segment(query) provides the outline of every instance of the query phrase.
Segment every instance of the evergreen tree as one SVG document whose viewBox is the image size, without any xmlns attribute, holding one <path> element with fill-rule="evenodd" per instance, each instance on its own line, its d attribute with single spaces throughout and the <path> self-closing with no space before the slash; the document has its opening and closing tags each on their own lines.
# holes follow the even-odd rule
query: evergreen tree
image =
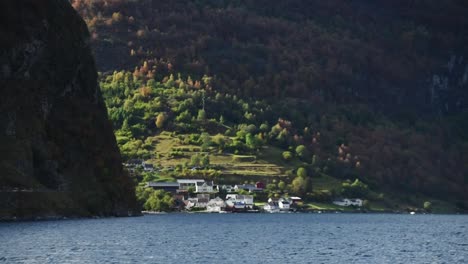
<svg viewBox="0 0 468 264">
<path fill-rule="evenodd" d="M 198 111 L 197 120 L 201 121 L 205 121 L 206 119 L 206 111 L 203 109 L 201 109 Z"/>
</svg>

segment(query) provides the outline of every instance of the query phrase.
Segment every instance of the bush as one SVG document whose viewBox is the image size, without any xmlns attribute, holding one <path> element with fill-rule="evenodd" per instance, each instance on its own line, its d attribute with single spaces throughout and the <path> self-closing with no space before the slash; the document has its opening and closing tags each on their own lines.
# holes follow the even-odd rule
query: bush
<svg viewBox="0 0 468 264">
<path fill-rule="evenodd" d="M 177 122 L 188 123 L 191 121 L 192 117 L 188 110 L 185 111 L 179 114 L 176 118 L 176 120 Z"/>
<path fill-rule="evenodd" d="M 278 189 L 282 191 L 285 191 L 286 187 L 286 183 L 284 181 L 280 181 L 278 184 Z"/>
<path fill-rule="evenodd" d="M 306 169 L 301 167 L 301 169 L 300 167 L 297 171 L 297 176 L 300 177 L 306 178 L 307 176 L 307 171 Z"/>
<path fill-rule="evenodd" d="M 196 154 L 192 156 L 190 162 L 189 161 L 188 165 L 191 166 L 208 167 L 210 164 L 210 158 L 208 154 Z"/>
<path fill-rule="evenodd" d="M 292 160 L 293 156 L 293 155 L 290 151 L 286 151 L 282 153 L 282 156 L 285 161 L 289 161 Z"/>
<path fill-rule="evenodd" d="M 183 154 L 185 153 L 179 150 L 174 150 L 169 153 L 169 157 L 175 158 L 177 157 L 181 158 L 179 157 L 184 157 L 185 155 Z"/>
<path fill-rule="evenodd" d="M 149 196 L 147 200 L 144 205 L 144 209 L 151 211 L 169 211 L 173 205 L 174 201 L 171 194 L 160 190 L 154 191 L 150 192 Z"/>
<path fill-rule="evenodd" d="M 432 210 L 432 203 L 428 201 L 427 201 L 425 202 L 424 202 L 423 206 L 424 210 L 425 210 L 429 212 Z"/>
<path fill-rule="evenodd" d="M 293 193 L 298 195 L 301 196 L 305 195 L 310 188 L 310 184 L 309 179 L 301 177 L 296 177 L 293 181 L 291 185 L 291 190 Z"/>
<path fill-rule="evenodd" d="M 213 144 L 214 142 L 218 147 L 221 150 L 223 150 L 226 144 L 229 140 L 229 138 L 221 134 L 218 134 L 212 137 Z"/>
<path fill-rule="evenodd" d="M 196 145 L 200 144 L 199 142 L 200 138 L 200 134 L 190 134 L 189 138 L 188 139 L 188 143 L 191 144 L 198 144 Z"/>
<path fill-rule="evenodd" d="M 302 160 L 303 160 L 307 159 L 308 155 L 308 152 L 305 146 L 303 145 L 298 145 L 300 146 L 296 147 L 295 151 L 297 156 Z"/>
<path fill-rule="evenodd" d="M 231 151 L 237 154 L 238 153 L 244 153 L 248 152 L 249 149 L 245 146 L 245 144 L 237 139 L 234 139 L 229 145 L 224 148 L 228 151 Z"/>
<path fill-rule="evenodd" d="M 258 138 L 254 136 L 250 133 L 248 133 L 245 137 L 245 143 L 248 148 L 252 149 L 252 150 L 257 148 L 261 146 L 261 142 Z"/>
<path fill-rule="evenodd" d="M 268 124 L 264 123 L 262 125 L 261 123 L 259 130 L 262 132 L 268 132 L 269 130 Z"/>
<path fill-rule="evenodd" d="M 203 151 L 207 151 L 211 145 L 212 144 L 210 135 L 207 133 L 202 133 L 199 139 L 200 144 L 202 148 L 200 149 Z"/>
<path fill-rule="evenodd" d="M 257 159 L 256 158 L 255 156 L 243 156 L 233 155 L 232 160 L 234 162 L 253 162 Z"/>
<path fill-rule="evenodd" d="M 277 190 L 277 188 L 276 184 L 272 183 L 268 184 L 267 184 L 266 188 L 269 192 L 273 192 Z"/>
</svg>

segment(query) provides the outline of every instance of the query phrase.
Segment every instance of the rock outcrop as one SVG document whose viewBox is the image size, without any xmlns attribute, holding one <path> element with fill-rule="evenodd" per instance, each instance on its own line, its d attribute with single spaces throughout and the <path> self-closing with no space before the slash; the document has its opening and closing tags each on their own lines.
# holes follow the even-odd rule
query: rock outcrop
<svg viewBox="0 0 468 264">
<path fill-rule="evenodd" d="M 30 218 L 48 216 L 122 216 L 138 214 L 132 182 L 122 168 L 120 155 L 100 92 L 97 82 L 97 73 L 94 60 L 88 42 L 89 34 L 85 23 L 66 0 L 16 0 L 0 2 L 0 218 Z"/>
</svg>

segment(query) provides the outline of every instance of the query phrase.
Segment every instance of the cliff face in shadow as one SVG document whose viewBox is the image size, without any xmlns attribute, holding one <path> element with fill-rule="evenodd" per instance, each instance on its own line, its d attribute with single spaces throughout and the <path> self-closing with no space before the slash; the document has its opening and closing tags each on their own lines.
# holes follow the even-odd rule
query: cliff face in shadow
<svg viewBox="0 0 468 264">
<path fill-rule="evenodd" d="M 28 218 L 42 216 L 91 216 L 95 215 L 108 216 L 123 216 L 137 214 L 133 184 L 121 167 L 121 159 L 98 85 L 95 63 L 88 44 L 89 35 L 86 25 L 66 0 L 18 0 L 16 1 L 1 1 L 0 6 L 0 188 L 0 218 Z"/>
</svg>

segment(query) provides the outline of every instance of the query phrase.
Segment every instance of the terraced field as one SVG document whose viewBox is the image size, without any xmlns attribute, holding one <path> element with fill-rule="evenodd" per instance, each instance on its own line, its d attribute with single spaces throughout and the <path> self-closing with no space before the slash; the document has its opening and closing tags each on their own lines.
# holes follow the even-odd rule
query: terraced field
<svg viewBox="0 0 468 264">
<path fill-rule="evenodd" d="M 198 154 L 209 154 L 211 166 L 218 168 L 222 175 L 231 176 L 235 175 L 240 176 L 256 176 L 263 177 L 267 176 L 282 177 L 289 177 L 288 172 L 296 168 L 298 162 L 292 162 L 288 165 L 281 161 L 281 150 L 271 147 L 266 147 L 261 150 L 258 156 L 252 155 L 237 155 L 229 153 L 219 153 L 216 149 L 211 147 L 208 151 L 202 152 L 200 146 L 189 144 L 184 144 L 178 137 L 172 136 L 168 133 L 163 133 L 154 137 L 155 155 L 151 161 L 157 166 L 162 167 L 172 167 L 183 164 L 189 161 L 192 156 Z M 278 158 L 271 158 L 275 155 L 278 155 Z"/>
</svg>

